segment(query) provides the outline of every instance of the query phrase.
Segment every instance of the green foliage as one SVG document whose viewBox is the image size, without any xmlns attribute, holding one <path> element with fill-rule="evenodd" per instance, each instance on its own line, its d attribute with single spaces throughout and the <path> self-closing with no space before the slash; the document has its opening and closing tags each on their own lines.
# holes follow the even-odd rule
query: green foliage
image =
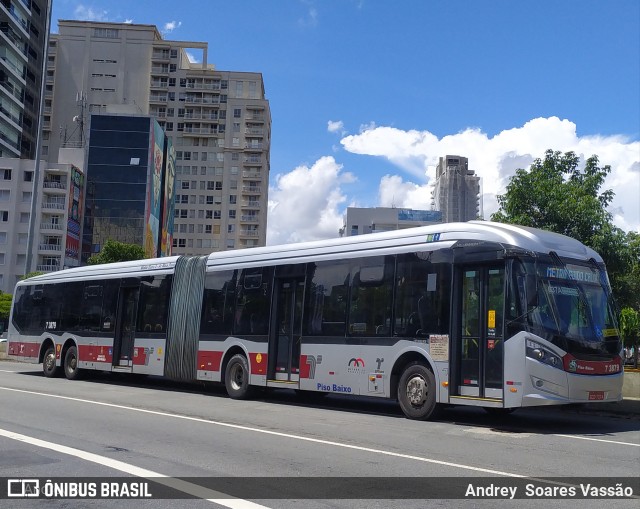
<svg viewBox="0 0 640 509">
<path fill-rule="evenodd" d="M 562 153 L 548 150 L 543 159 L 536 159 L 529 170 L 518 169 L 510 181 L 504 194 L 497 197 L 500 209 L 490 218 L 494 221 L 534 227 L 552 231 L 572 237 L 597 251 L 603 258 L 608 270 L 614 294 L 621 306 L 630 306 L 640 310 L 640 241 L 637 234 L 631 233 L 627 234 L 612 223 L 612 215 L 607 209 L 615 194 L 610 190 L 600 191 L 611 169 L 609 165 L 600 167 L 598 158 L 595 154 L 586 160 L 584 169 L 579 169 L 579 157 L 573 152 Z"/>
<path fill-rule="evenodd" d="M 635 310 L 631 308 L 623 308 L 620 314 L 620 332 L 624 342 L 625 346 L 632 346 L 636 344 L 640 335 L 640 314 Z"/>
<path fill-rule="evenodd" d="M 9 318 L 10 311 L 12 300 L 12 295 L 7 293 L 0 293 L 0 322 L 7 322 Z"/>
<path fill-rule="evenodd" d="M 145 253 L 142 246 L 134 244 L 128 244 L 113 240 L 108 240 L 104 245 L 101 251 L 96 255 L 91 256 L 88 261 L 89 265 L 127 261 L 145 259 Z"/>
</svg>

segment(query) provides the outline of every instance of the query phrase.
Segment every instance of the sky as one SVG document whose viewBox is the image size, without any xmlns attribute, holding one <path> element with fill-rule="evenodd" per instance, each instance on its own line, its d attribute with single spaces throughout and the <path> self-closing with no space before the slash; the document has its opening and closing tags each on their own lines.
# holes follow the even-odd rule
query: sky
<svg viewBox="0 0 640 509">
<path fill-rule="evenodd" d="M 70 19 L 155 24 L 165 39 L 208 42 L 208 61 L 224 71 L 262 72 L 272 117 L 272 132 L 267 243 L 272 244 L 337 237 L 348 207 L 392 207 L 431 210 L 431 188 L 439 156 L 458 155 L 469 158 L 469 167 L 481 177 L 483 218 L 489 219 L 515 170 L 528 167 L 547 150 L 574 151 L 583 161 L 594 154 L 612 170 L 601 190 L 613 189 L 615 196 L 609 209 L 616 225 L 626 231 L 640 231 L 640 3 L 636 0 L 269 0 L 135 0 L 53 0 L 52 30 L 57 31 L 57 19 Z"/>
</svg>

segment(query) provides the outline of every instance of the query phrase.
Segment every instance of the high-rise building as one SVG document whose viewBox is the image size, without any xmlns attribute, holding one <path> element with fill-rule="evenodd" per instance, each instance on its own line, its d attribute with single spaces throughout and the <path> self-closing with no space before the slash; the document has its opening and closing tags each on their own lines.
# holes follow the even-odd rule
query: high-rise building
<svg viewBox="0 0 640 509">
<path fill-rule="evenodd" d="M 87 262 L 90 256 L 99 253 L 108 239 L 142 246 L 148 258 L 170 255 L 174 221 L 173 214 L 175 183 L 175 154 L 170 142 L 156 120 L 148 116 L 92 114 L 90 118 L 87 158 L 87 188 L 84 210 L 84 226 L 82 232 L 82 262 Z"/>
<path fill-rule="evenodd" d="M 0 158 L 36 159 L 36 141 L 38 136 L 40 107 L 46 46 L 49 25 L 51 1 L 47 0 L 0 0 Z"/>
<path fill-rule="evenodd" d="M 433 206 L 442 213 L 442 222 L 449 222 L 468 221 L 477 219 L 481 216 L 480 205 L 480 177 L 476 176 L 474 171 L 470 170 L 467 157 L 448 155 L 440 158 L 436 171 L 436 176 L 433 195 Z"/>
<path fill-rule="evenodd" d="M 72 21 L 58 21 L 59 33 L 51 36 L 47 73 L 43 152 L 43 156 L 55 162 L 59 147 L 86 146 L 88 115 L 95 113 L 136 113 L 155 117 L 173 144 L 176 157 L 176 192 L 173 254 L 205 255 L 213 251 L 262 245 L 266 244 L 267 202 L 271 121 L 269 104 L 265 97 L 262 74 L 254 72 L 219 71 L 208 60 L 207 43 L 165 40 L 154 25 L 145 25 Z M 92 179 L 88 168 L 87 179 Z"/>
<path fill-rule="evenodd" d="M 434 224 L 442 222 L 442 213 L 435 211 L 400 208 L 379 207 L 371 208 L 366 208 L 348 207 L 344 219 L 344 226 L 339 230 L 340 236 L 351 236 L 409 228 Z"/>
</svg>

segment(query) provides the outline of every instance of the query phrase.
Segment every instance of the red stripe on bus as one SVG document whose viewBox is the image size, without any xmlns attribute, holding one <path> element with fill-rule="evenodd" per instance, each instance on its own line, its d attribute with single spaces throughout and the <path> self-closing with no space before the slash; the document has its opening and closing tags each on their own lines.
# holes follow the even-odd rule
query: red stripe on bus
<svg viewBox="0 0 640 509">
<path fill-rule="evenodd" d="M 266 375 L 267 369 L 267 354 L 259 353 L 250 353 L 250 370 L 251 374 Z"/>
<path fill-rule="evenodd" d="M 28 357 L 37 358 L 39 355 L 40 345 L 39 343 L 19 342 L 8 342 L 8 355 L 14 355 L 22 357 Z"/>
<path fill-rule="evenodd" d="M 307 355 L 300 355 L 300 366 L 299 375 L 300 379 L 308 379 L 310 376 L 310 369 L 311 365 L 307 363 Z"/>
<path fill-rule="evenodd" d="M 220 371 L 223 352 L 221 351 L 198 351 L 197 358 L 197 369 L 204 371 Z"/>
</svg>

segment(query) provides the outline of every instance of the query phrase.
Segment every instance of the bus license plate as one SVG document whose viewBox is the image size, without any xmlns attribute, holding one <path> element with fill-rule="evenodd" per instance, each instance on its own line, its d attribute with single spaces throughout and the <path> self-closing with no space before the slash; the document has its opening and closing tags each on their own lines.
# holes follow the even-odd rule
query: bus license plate
<svg viewBox="0 0 640 509">
<path fill-rule="evenodd" d="M 589 391 L 588 396 L 588 400 L 593 401 L 604 400 L 605 398 L 604 391 Z"/>
</svg>

